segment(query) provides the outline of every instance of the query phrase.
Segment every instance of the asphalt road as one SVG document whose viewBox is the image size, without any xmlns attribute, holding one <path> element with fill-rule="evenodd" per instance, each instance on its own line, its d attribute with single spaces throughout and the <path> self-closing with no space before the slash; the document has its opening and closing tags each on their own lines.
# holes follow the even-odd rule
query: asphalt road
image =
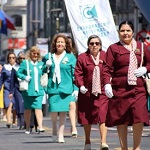
<svg viewBox="0 0 150 150">
<path fill-rule="evenodd" d="M 51 136 L 52 134 L 51 122 L 49 118 L 45 116 L 43 123 L 44 126 L 46 130 L 44 133 L 39 134 L 33 131 L 32 134 L 28 135 L 24 134 L 24 130 L 20 130 L 17 128 L 10 128 L 8 129 L 5 122 L 0 121 L 0 150 L 83 150 L 84 148 L 84 136 L 83 127 L 78 124 L 77 126 L 78 132 L 78 137 L 76 138 L 71 137 L 70 130 L 70 122 L 69 117 L 66 122 L 65 133 L 65 143 L 54 143 Z M 120 147 L 117 134 L 116 128 L 109 128 L 108 131 L 107 142 L 110 148 L 110 150 L 121 150 Z M 98 126 L 94 125 L 92 128 L 91 136 L 92 146 L 92 150 L 100 150 L 100 142 Z M 142 140 L 141 149 L 144 150 L 150 150 L 150 127 L 145 127 L 144 130 Z M 132 150 L 132 132 L 129 127 L 128 140 L 129 150 Z"/>
</svg>

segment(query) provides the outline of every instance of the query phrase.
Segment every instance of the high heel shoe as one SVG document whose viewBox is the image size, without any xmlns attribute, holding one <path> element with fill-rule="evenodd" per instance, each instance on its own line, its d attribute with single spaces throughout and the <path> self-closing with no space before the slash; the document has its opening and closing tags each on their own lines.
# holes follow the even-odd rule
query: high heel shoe
<svg viewBox="0 0 150 150">
<path fill-rule="evenodd" d="M 101 146 L 101 150 L 109 150 L 109 146 L 105 143 L 102 143 Z"/>
<path fill-rule="evenodd" d="M 65 142 L 64 138 L 58 138 L 58 142 L 61 143 L 65 143 Z"/>
<path fill-rule="evenodd" d="M 45 129 L 41 128 L 38 128 L 37 131 L 39 135 L 40 133 L 41 132 L 45 132 Z"/>
<path fill-rule="evenodd" d="M 11 123 L 7 123 L 6 125 L 9 129 L 11 127 Z"/>
<path fill-rule="evenodd" d="M 77 131 L 75 132 L 70 133 L 72 134 L 72 137 L 77 137 Z"/>
<path fill-rule="evenodd" d="M 36 125 L 35 128 L 35 132 L 38 132 L 37 127 Z"/>
</svg>

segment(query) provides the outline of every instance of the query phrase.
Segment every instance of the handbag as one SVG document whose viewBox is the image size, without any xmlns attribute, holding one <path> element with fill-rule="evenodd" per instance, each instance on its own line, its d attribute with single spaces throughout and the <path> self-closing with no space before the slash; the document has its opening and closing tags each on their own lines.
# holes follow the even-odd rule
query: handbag
<svg viewBox="0 0 150 150">
<path fill-rule="evenodd" d="M 143 78 L 144 78 L 146 84 L 146 88 L 149 95 L 150 95 L 150 78 L 148 73 L 146 73 Z M 143 60 L 144 54 L 144 44 L 142 43 L 141 56 L 141 62 L 140 67 L 142 67 Z"/>
<path fill-rule="evenodd" d="M 41 86 L 46 87 L 47 87 L 48 83 L 48 78 L 49 68 L 48 66 L 47 72 L 42 75 L 40 80 Z M 49 60 L 51 55 L 49 52 Z"/>
<path fill-rule="evenodd" d="M 3 93 L 4 89 L 4 85 L 2 85 L 2 87 L 0 91 L 0 108 L 4 108 L 4 101 L 3 97 L 4 91 Z"/>
<path fill-rule="evenodd" d="M 19 83 L 19 89 L 20 91 L 24 91 L 28 90 L 28 82 L 25 80 L 20 80 Z M 29 70 L 29 64 L 28 60 L 26 60 L 27 72 L 27 76 L 29 76 L 30 75 Z"/>
</svg>

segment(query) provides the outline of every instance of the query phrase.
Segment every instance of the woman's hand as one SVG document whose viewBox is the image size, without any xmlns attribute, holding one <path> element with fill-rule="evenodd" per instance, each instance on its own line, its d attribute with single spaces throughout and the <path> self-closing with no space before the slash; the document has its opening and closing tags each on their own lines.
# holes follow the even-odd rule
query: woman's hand
<svg viewBox="0 0 150 150">
<path fill-rule="evenodd" d="M 31 80 L 31 76 L 26 76 L 25 80 L 28 82 Z"/>
<path fill-rule="evenodd" d="M 9 94 L 9 99 L 12 100 L 13 96 L 13 94 Z"/>
<path fill-rule="evenodd" d="M 80 87 L 80 91 L 83 95 L 84 94 L 89 90 L 84 87 L 86 86 L 82 86 Z"/>
<path fill-rule="evenodd" d="M 52 61 L 51 60 L 47 60 L 46 62 L 46 66 L 49 67 L 52 65 Z"/>
<path fill-rule="evenodd" d="M 112 98 L 113 96 L 112 88 L 111 84 L 107 84 L 103 87 L 105 88 L 105 93 L 108 98 Z"/>
<path fill-rule="evenodd" d="M 134 71 L 134 75 L 137 77 L 141 77 L 142 76 L 147 72 L 147 68 L 145 67 L 140 67 Z"/>
</svg>

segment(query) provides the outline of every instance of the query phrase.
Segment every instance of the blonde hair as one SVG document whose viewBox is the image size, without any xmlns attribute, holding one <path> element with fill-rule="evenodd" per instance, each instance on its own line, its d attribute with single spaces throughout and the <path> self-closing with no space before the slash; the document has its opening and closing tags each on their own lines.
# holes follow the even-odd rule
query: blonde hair
<svg viewBox="0 0 150 150">
<path fill-rule="evenodd" d="M 38 57 L 38 61 L 41 61 L 42 59 L 41 55 L 40 50 L 37 46 L 32 46 L 26 53 L 26 58 L 27 60 L 31 60 L 30 54 L 36 52 L 40 53 L 39 54 Z"/>
</svg>

